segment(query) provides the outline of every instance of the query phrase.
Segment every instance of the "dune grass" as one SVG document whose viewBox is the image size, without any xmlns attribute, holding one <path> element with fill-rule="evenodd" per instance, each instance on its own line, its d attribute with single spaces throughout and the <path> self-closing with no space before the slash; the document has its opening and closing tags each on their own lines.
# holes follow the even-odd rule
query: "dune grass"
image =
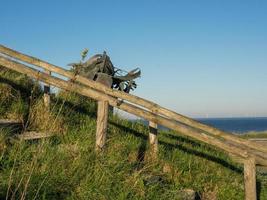
<svg viewBox="0 0 267 200">
<path fill-rule="evenodd" d="M 251 131 L 253 132 L 248 132 L 245 134 L 241 136 L 244 138 L 267 138 L 267 131 L 257 132 Z"/>
<path fill-rule="evenodd" d="M 126 120 L 119 117 L 110 115 L 109 119 L 107 145 L 104 151 L 99 155 L 95 155 L 96 103 L 92 100 L 67 92 L 61 92 L 52 99 L 52 105 L 49 113 L 43 108 L 40 89 L 34 83 L 26 79 L 31 98 L 16 87 L 16 101 L 8 96 L 4 97 L 1 92 L 0 103 L 5 109 L 1 110 L 1 116 L 19 116 L 24 122 L 27 129 L 31 129 L 54 132 L 56 136 L 46 139 L 31 141 L 15 141 L 10 138 L 10 129 L 0 129 L 0 199 L 106 199 L 181 199 L 180 190 L 185 189 L 195 189 L 200 199 L 244 199 L 243 172 L 243 167 L 235 163 L 224 153 L 210 146 L 171 131 L 161 131 L 159 135 L 159 160 L 152 160 L 149 155 L 149 148 L 147 142 L 148 128 L 142 124 Z M 266 175 L 259 173 L 257 179 L 260 199 L 267 199 Z M 21 105 L 23 109 L 16 115 Z M 13 83 L 14 76 L 9 79 Z M 34 89 L 38 92 L 30 92 Z M 18 107 L 17 101 L 21 102 Z M 8 102 L 6 98 L 11 98 Z"/>
</svg>

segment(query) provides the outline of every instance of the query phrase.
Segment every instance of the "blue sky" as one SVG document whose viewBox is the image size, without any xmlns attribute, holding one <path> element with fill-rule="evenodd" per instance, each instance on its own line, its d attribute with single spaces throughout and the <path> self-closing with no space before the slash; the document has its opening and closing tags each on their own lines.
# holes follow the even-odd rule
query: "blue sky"
<svg viewBox="0 0 267 200">
<path fill-rule="evenodd" d="M 267 116 L 267 1 L 226 0 L 222 1 L 211 0 L 165 1 L 104 1 L 57 1 L 53 0 L 39 1 L 6 1 L 2 0 L 0 16 L 0 43 L 23 52 L 40 58 L 63 67 L 69 63 L 80 59 L 80 51 L 85 48 L 89 48 L 89 56 L 106 50 L 112 59 L 114 65 L 129 70 L 139 66 L 142 70 L 142 77 L 137 80 L 138 86 L 134 94 L 147 98 L 183 114 L 195 117 L 230 117 Z"/>
</svg>

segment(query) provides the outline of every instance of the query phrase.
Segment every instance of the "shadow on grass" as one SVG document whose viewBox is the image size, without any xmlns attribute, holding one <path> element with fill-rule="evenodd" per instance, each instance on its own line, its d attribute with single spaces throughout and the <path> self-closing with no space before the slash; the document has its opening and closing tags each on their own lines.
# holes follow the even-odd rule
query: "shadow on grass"
<svg viewBox="0 0 267 200">
<path fill-rule="evenodd" d="M 243 169 L 237 167 L 223 159 L 212 155 L 208 155 L 207 153 L 201 152 L 194 149 L 191 149 L 178 144 L 171 144 L 164 141 L 159 141 L 159 144 L 163 145 L 164 147 L 170 151 L 173 151 L 174 149 L 178 149 L 186 153 L 187 153 L 206 159 L 210 161 L 215 162 L 239 174 L 243 174 Z M 139 162 L 143 162 L 146 149 L 146 145 L 148 138 L 146 135 L 135 130 L 112 121 L 109 121 L 109 125 L 110 124 L 124 131 L 142 139 L 144 139 L 143 140 L 139 149 L 137 158 Z M 173 139 L 179 142 L 184 143 L 188 143 L 193 146 L 198 147 L 202 147 L 201 143 L 199 143 L 191 139 L 166 133 L 163 135 L 168 138 Z M 257 194 L 257 199 L 261 200 L 260 196 L 261 192 L 261 186 L 262 184 L 260 180 L 256 180 Z M 206 146 L 205 148 L 209 150 L 209 149 L 214 151 L 214 149 Z"/>
<path fill-rule="evenodd" d="M 1 77 L 0 78 L 0 83 L 8 84 L 9 85 L 16 90 L 20 91 L 20 93 L 23 99 L 25 99 L 29 100 L 30 94 L 31 96 L 33 84 L 29 85 L 31 87 L 22 86 L 21 84 L 15 83 L 15 82 L 5 78 Z"/>
<path fill-rule="evenodd" d="M 6 130 L 6 131 L 8 134 L 8 136 L 13 136 L 15 134 L 19 133 L 23 128 L 23 124 L 19 122 L 13 121 L 15 122 L 9 121 L 4 121 L 0 119 L 0 130 Z"/>
<path fill-rule="evenodd" d="M 261 192 L 261 183 L 258 179 L 256 182 L 256 186 L 257 198 L 259 200 L 261 200 L 260 196 Z"/>
<path fill-rule="evenodd" d="M 96 106 L 89 109 L 87 108 L 85 108 L 85 106 L 81 104 L 75 104 L 72 102 L 65 100 L 61 99 L 57 99 L 56 102 L 57 107 L 58 105 L 62 105 L 63 104 L 65 108 L 65 110 L 70 111 L 74 111 L 79 113 L 80 114 L 86 115 L 90 117 L 91 118 L 96 118 Z"/>
<path fill-rule="evenodd" d="M 144 161 L 145 157 L 145 153 L 147 149 L 146 141 L 144 140 L 142 140 L 141 144 L 138 150 L 137 159 L 138 162 L 141 163 Z"/>
<path fill-rule="evenodd" d="M 243 169 L 237 167 L 223 159 L 212 155 L 208 155 L 207 153 L 201 152 L 194 149 L 191 149 L 178 144 L 171 144 L 164 141 L 159 141 L 159 144 L 163 145 L 164 147 L 170 151 L 173 151 L 174 149 L 178 149 L 186 153 L 188 153 L 208 160 L 219 164 L 239 174 L 243 174 Z M 110 124 L 124 131 L 142 139 L 143 139 L 143 141 L 140 146 L 138 153 L 137 159 L 139 162 L 143 162 L 146 149 L 146 145 L 148 138 L 146 135 L 135 130 L 112 121 L 109 121 L 109 125 Z M 177 135 L 177 136 L 169 134 L 166 133 L 164 136 L 179 141 L 177 142 L 189 143 L 193 146 L 198 147 L 202 146 L 201 145 L 201 144 L 197 142 L 187 138 L 182 137 Z M 256 180 L 257 194 L 257 199 L 261 200 L 260 196 L 262 188 L 261 189 L 262 184 L 260 180 Z M 207 149 L 214 150 L 213 148 L 205 147 Z"/>
<path fill-rule="evenodd" d="M 163 145 L 164 147 L 170 151 L 173 151 L 174 149 L 178 149 L 186 153 L 187 153 L 206 159 L 217 163 L 240 174 L 243 173 L 243 170 L 233 165 L 225 160 L 215 156 L 211 155 L 192 149 L 188 148 L 178 144 L 174 144 L 168 143 L 164 141 L 159 141 L 159 144 Z M 135 130 L 130 128 L 116 123 L 111 121 L 109 123 L 120 129 L 121 129 L 124 131 L 134 135 L 135 136 L 141 138 L 146 141 L 147 141 L 148 137 L 143 134 Z M 189 143 L 196 146 L 200 146 L 201 145 L 192 140 L 185 138 L 177 136 L 172 137 L 172 134 L 171 137 L 177 141 Z"/>
<path fill-rule="evenodd" d="M 21 83 L 16 83 L 16 82 L 4 77 L 0 77 L 0 84 L 6 84 L 10 86 L 15 90 L 19 92 L 21 98 L 25 104 L 26 105 L 28 106 L 28 110 L 25 114 L 24 112 L 23 120 L 27 122 L 28 116 L 29 118 L 30 106 L 32 100 L 37 99 L 41 96 L 42 92 L 40 87 L 36 88 L 34 87 L 36 86 L 34 81 L 31 79 L 29 79 L 21 80 Z M 0 69 L 1 71 L 1 67 Z"/>
</svg>

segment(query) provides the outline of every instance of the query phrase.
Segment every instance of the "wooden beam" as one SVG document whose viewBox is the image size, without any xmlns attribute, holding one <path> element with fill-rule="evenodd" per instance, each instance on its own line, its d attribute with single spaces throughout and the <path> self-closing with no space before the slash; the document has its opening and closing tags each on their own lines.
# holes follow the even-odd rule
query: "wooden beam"
<svg viewBox="0 0 267 200">
<path fill-rule="evenodd" d="M 119 91 L 113 90 L 112 89 L 93 81 L 79 75 L 74 76 L 72 72 L 63 69 L 59 67 L 46 62 L 34 57 L 26 55 L 6 47 L 0 44 L 0 53 L 10 56 L 33 65 L 41 67 L 45 69 L 62 75 L 79 82 L 85 85 L 95 89 L 103 92 L 106 94 L 137 104 L 153 112 L 166 117 L 177 121 L 190 126 L 207 132 L 212 135 L 223 138 L 236 143 L 241 144 L 248 148 L 256 150 L 261 150 L 267 154 L 267 146 L 260 144 L 241 138 L 230 133 L 225 132 L 210 126 L 203 124 L 192 119 L 162 107 L 155 103 L 139 97 Z"/>
<path fill-rule="evenodd" d="M 22 140 L 29 140 L 38 139 L 50 137 L 55 135 L 55 134 L 43 132 L 29 131 L 25 131 L 27 132 L 23 132 L 22 134 L 17 134 L 16 137 Z"/>
<path fill-rule="evenodd" d="M 267 146 L 267 138 L 253 138 L 249 139 L 249 140 L 257 143 L 260 144 Z"/>
<path fill-rule="evenodd" d="M 248 200 L 255 200 L 257 199 L 256 186 L 256 165 L 255 160 L 254 158 L 250 158 L 246 160 L 245 159 L 244 166 L 244 175 L 245 193 L 245 199 Z"/>
<path fill-rule="evenodd" d="M 157 159 L 158 153 L 158 140 L 157 133 L 158 135 L 157 124 L 155 123 L 150 121 L 149 124 L 149 137 L 150 151 L 150 155 L 152 159 Z"/>
<path fill-rule="evenodd" d="M 0 119 L 0 128 L 12 128 L 12 130 L 17 131 L 23 128 L 23 123 L 21 121 L 15 120 L 4 119 Z"/>
<path fill-rule="evenodd" d="M 100 152 L 104 148 L 106 140 L 107 131 L 108 119 L 108 114 L 109 106 L 108 101 L 98 101 L 97 121 L 96 136 L 96 152 Z"/>
<path fill-rule="evenodd" d="M 6 125 L 10 125 L 17 124 L 15 125 L 19 124 L 22 124 L 22 122 L 18 120 L 4 119 L 0 119 L 0 124 Z"/>
<path fill-rule="evenodd" d="M 217 147 L 229 153 L 235 154 L 241 157 L 246 158 L 251 154 L 256 157 L 256 162 L 262 165 L 267 165 L 267 155 L 257 155 L 257 151 L 253 151 L 249 149 L 245 149 L 240 146 L 235 145 L 226 143 L 222 141 L 217 138 L 207 134 L 201 131 L 185 126 L 174 121 L 155 114 L 143 109 L 139 107 L 125 102 L 119 101 L 115 98 L 98 91 L 82 85 L 71 82 L 66 81 L 56 77 L 50 76 L 41 72 L 26 66 L 22 64 L 0 56 L 0 64 L 8 68 L 27 75 L 47 83 L 63 89 L 75 92 L 80 94 L 97 100 L 101 100 L 108 101 L 109 104 L 122 110 L 158 124 L 160 124 L 168 128 L 172 129 L 185 135 L 196 139 L 203 142 Z"/>
</svg>

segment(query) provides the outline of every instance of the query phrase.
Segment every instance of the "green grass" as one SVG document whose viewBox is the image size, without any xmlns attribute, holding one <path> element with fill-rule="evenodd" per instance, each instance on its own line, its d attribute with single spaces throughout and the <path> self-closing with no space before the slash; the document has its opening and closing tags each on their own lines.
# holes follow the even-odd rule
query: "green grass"
<svg viewBox="0 0 267 200">
<path fill-rule="evenodd" d="M 265 131 L 261 132 L 249 132 L 243 135 L 242 136 L 242 137 L 247 138 L 267 138 L 267 132 Z"/>
<path fill-rule="evenodd" d="M 6 69 L 6 68 L 0 66 L 0 114 L 1 118 L 6 118 L 24 121 L 27 118 L 30 105 L 35 99 L 35 98 L 39 98 L 41 94 L 41 90 L 39 84 L 23 75 Z"/>
<path fill-rule="evenodd" d="M 57 135 L 47 139 L 32 141 L 15 141 L 10 138 L 10 129 L 0 129 L 0 199 L 108 199 L 180 199 L 179 190 L 189 188 L 195 190 L 202 199 L 244 199 L 243 168 L 234 162 L 224 153 L 210 146 L 173 132 L 159 132 L 159 160 L 153 161 L 149 156 L 149 148 L 147 142 L 148 128 L 141 124 L 122 119 L 117 116 L 109 116 L 107 145 L 103 153 L 96 155 L 94 151 L 95 146 L 96 112 L 96 105 L 94 101 L 68 92 L 61 92 L 52 99 L 52 107 L 49 116 L 43 109 L 40 92 L 30 92 L 31 100 L 22 91 L 16 88 L 18 95 L 16 100 L 12 99 L 8 101 L 0 99 L 1 105 L 5 108 L 0 115 L 5 116 L 22 116 L 29 129 L 54 131 Z M 265 174 L 258 174 L 257 178 L 261 199 L 267 199 L 266 178 Z M 37 86 L 26 78 L 27 88 L 31 90 Z M 21 105 L 24 109 L 17 115 Z M 12 82 L 15 77 L 11 77 Z"/>
</svg>

